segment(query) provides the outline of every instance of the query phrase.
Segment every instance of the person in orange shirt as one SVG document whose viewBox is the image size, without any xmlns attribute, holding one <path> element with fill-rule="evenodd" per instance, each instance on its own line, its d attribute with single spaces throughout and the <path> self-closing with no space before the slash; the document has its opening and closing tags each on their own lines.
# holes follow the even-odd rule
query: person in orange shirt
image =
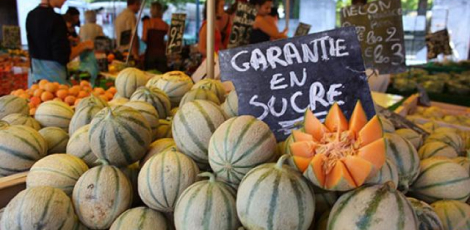
<svg viewBox="0 0 470 230">
<path fill-rule="evenodd" d="M 145 21 L 143 25 L 143 33 L 142 40 L 147 44 L 147 48 L 145 54 L 145 69 L 150 70 L 157 70 L 161 72 L 167 72 L 167 67 L 166 46 L 164 38 L 168 33 L 169 29 L 169 25 L 164 21 L 162 19 L 164 11 L 163 10 L 163 6 L 158 2 L 153 2 L 151 5 L 151 19 Z"/>
<path fill-rule="evenodd" d="M 218 52 L 220 50 L 226 49 L 228 44 L 231 28 L 231 24 L 229 15 L 224 11 L 225 1 L 223 0 L 216 0 L 216 17 L 217 21 L 215 25 L 215 52 Z M 199 37 L 199 41 L 198 48 L 200 53 L 206 58 L 207 36 L 207 23 L 206 14 L 207 2 L 204 10 L 203 15 L 205 19 L 200 29 Z"/>
</svg>

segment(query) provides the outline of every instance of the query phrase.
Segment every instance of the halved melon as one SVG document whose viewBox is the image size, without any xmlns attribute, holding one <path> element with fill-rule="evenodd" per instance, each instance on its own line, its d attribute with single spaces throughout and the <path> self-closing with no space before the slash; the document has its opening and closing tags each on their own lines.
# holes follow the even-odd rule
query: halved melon
<svg viewBox="0 0 470 230">
<path fill-rule="evenodd" d="M 360 102 L 358 101 L 349 121 L 345 117 L 338 104 L 334 104 L 330 110 L 323 125 L 309 109 L 305 115 L 303 131 L 293 131 L 293 143 L 290 144 L 290 150 L 293 157 L 293 165 L 317 186 L 326 190 L 335 191 L 345 191 L 353 189 L 360 186 L 368 179 L 372 177 L 381 169 L 385 162 L 386 156 L 386 145 L 383 136 L 383 131 L 381 123 L 376 116 L 368 121 L 364 110 Z"/>
</svg>

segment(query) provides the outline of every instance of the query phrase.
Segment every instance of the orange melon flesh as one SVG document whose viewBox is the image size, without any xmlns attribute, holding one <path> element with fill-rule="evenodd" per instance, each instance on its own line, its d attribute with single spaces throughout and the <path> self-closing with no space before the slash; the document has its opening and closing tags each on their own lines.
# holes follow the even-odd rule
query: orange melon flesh
<svg viewBox="0 0 470 230">
<path fill-rule="evenodd" d="M 295 142 L 308 141 L 312 141 L 313 143 L 314 139 L 313 136 L 307 133 L 302 132 L 297 130 L 293 130 L 292 132 L 294 139 Z"/>
<path fill-rule="evenodd" d="M 293 160 L 295 164 L 299 170 L 299 171 L 304 172 L 308 167 L 311 161 L 311 158 L 306 158 L 298 156 L 293 156 Z"/>
<path fill-rule="evenodd" d="M 307 158 L 312 158 L 315 153 L 315 148 L 316 144 L 313 142 L 305 141 L 301 141 L 303 142 L 296 142 L 291 144 L 290 147 L 291 152 L 293 156 L 297 156 Z"/>
<path fill-rule="evenodd" d="M 320 185 L 323 186 L 325 185 L 326 176 L 324 171 L 323 168 L 323 164 L 325 163 L 326 157 L 323 155 L 315 155 L 310 163 L 314 174 Z"/>
<path fill-rule="evenodd" d="M 362 129 L 359 133 L 358 138 L 357 138 L 360 142 L 360 147 L 366 146 L 375 141 L 383 137 L 383 132 L 381 123 L 378 117 L 374 116 Z"/>
<path fill-rule="evenodd" d="M 348 130 L 348 126 L 349 126 L 348 122 L 340 108 L 336 102 L 331 108 L 329 111 L 324 123 L 328 130 L 332 132 L 343 131 Z"/>
<path fill-rule="evenodd" d="M 336 164 L 329 174 L 326 175 L 326 177 L 325 188 L 330 189 L 338 187 L 342 187 L 345 186 L 344 183 L 352 188 L 353 188 L 357 187 L 354 180 L 343 163 L 342 161 L 337 161 Z"/>
<path fill-rule="evenodd" d="M 352 177 L 354 181 L 356 186 L 361 186 L 368 177 L 370 174 L 372 170 L 372 164 L 368 161 L 356 156 L 349 156 L 347 157 L 342 159 L 342 161 L 346 167 L 348 171 Z"/>
<path fill-rule="evenodd" d="M 314 115 L 311 110 L 307 110 L 305 115 L 304 124 L 305 132 L 311 135 L 312 135 L 315 140 L 319 141 L 323 138 L 324 134 L 328 132 L 328 130 Z"/>
<path fill-rule="evenodd" d="M 375 141 L 369 145 L 365 146 L 358 150 L 358 154 L 357 156 L 371 163 L 374 167 L 374 171 L 379 169 L 384 165 L 386 158 L 386 146 L 384 138 L 380 138 L 380 139 Z"/>
<path fill-rule="evenodd" d="M 367 123 L 368 122 L 367 117 L 360 101 L 358 101 L 352 114 L 350 118 L 349 125 L 349 130 L 353 133 L 355 137 L 357 137 L 359 132 Z"/>
</svg>

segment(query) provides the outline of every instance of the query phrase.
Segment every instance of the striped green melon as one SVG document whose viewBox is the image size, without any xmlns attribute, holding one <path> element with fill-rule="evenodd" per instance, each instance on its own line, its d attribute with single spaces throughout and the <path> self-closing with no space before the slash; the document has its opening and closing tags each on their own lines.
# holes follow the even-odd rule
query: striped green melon
<svg viewBox="0 0 470 230">
<path fill-rule="evenodd" d="M 131 100 L 127 99 L 127 98 L 114 98 L 113 100 L 109 101 L 108 105 L 113 108 L 119 105 L 123 105 Z M 120 95 L 116 93 L 115 96 L 116 97 L 116 95 Z"/>
<path fill-rule="evenodd" d="M 86 172 L 79 178 L 73 191 L 73 202 L 76 213 L 83 224 L 92 229 L 108 229 L 118 216 L 130 207 L 132 198 L 132 188 L 128 179 L 117 167 L 108 165 L 103 165 L 92 168 Z"/>
<path fill-rule="evenodd" d="M 387 148 L 387 158 L 391 160 L 397 167 L 398 171 L 399 179 L 398 187 L 400 191 L 406 192 L 411 184 L 412 184 L 417 177 L 419 173 L 419 157 L 416 150 L 410 142 L 404 139 L 397 134 L 389 133 L 385 133 L 384 137 L 385 137 Z"/>
<path fill-rule="evenodd" d="M 236 230 L 241 226 L 237 217 L 235 193 L 232 189 L 221 182 L 216 180 L 213 174 L 207 173 L 203 173 L 199 176 L 209 177 L 209 180 L 200 181 L 192 185 L 183 192 L 177 202 L 175 209 L 174 217 L 176 229 L 181 230 L 204 230 L 208 229 L 221 230 Z"/>
<path fill-rule="evenodd" d="M 185 72 L 179 71 L 170 71 L 165 73 L 161 76 L 164 77 L 174 77 L 185 78 L 189 78 L 189 77 Z"/>
<path fill-rule="evenodd" d="M 142 205 L 143 203 L 138 193 L 138 176 L 141 168 L 138 161 L 135 163 L 130 165 L 126 167 L 121 167 L 120 169 L 123 174 L 128 178 L 130 183 L 132 187 L 132 194 L 133 192 L 132 199 L 132 207 L 136 207 Z"/>
<path fill-rule="evenodd" d="M 120 72 L 116 78 L 115 82 L 116 90 L 117 88 L 117 93 L 123 97 L 128 98 L 130 98 L 135 91 L 140 87 L 145 85 L 146 84 L 148 79 L 144 72 L 136 68 L 126 68 Z"/>
<path fill-rule="evenodd" d="M 381 122 L 383 129 L 384 132 L 390 133 L 394 133 L 396 131 L 394 126 L 392 122 L 382 115 L 378 115 L 379 119 Z"/>
<path fill-rule="evenodd" d="M 96 96 L 93 94 L 92 94 L 89 96 L 81 99 L 78 104 L 75 108 L 75 111 L 77 111 L 82 108 L 85 107 L 98 107 L 103 108 L 108 106 L 108 104 L 105 100 L 100 97 Z"/>
<path fill-rule="evenodd" d="M 0 127 L 0 176 L 6 176 L 28 170 L 36 161 L 47 155 L 47 141 L 35 130 L 26 126 L 11 126 L 5 125 Z"/>
<path fill-rule="evenodd" d="M 174 117 L 178 111 L 179 109 L 179 107 L 175 107 L 171 109 L 170 113 L 170 117 Z"/>
<path fill-rule="evenodd" d="M 304 230 L 308 229 L 313 220 L 315 208 L 315 199 L 312 188 L 307 180 L 298 172 L 287 165 L 283 165 L 288 155 L 284 155 L 275 163 L 270 163 L 261 165 L 248 172 L 240 184 L 237 195 L 237 209 L 238 215 L 242 224 L 249 229 L 295 229 Z"/>
<path fill-rule="evenodd" d="M 219 80 L 211 79 L 207 78 L 197 82 L 192 88 L 193 89 L 204 89 L 212 91 L 218 98 L 221 102 L 225 100 L 225 96 L 226 92 L 224 87 L 221 81 Z"/>
<path fill-rule="evenodd" d="M 430 122 L 428 122 L 421 125 L 419 126 L 429 133 L 433 133 L 434 131 L 435 130 L 439 128 L 439 125 L 432 121 Z"/>
<path fill-rule="evenodd" d="M 172 129 L 172 120 L 170 119 L 159 119 L 159 124 L 160 124 L 157 130 L 156 139 L 169 138 L 173 138 Z"/>
<path fill-rule="evenodd" d="M 274 135 L 267 124 L 259 120 L 252 116 L 245 115 L 243 116 L 235 117 L 228 120 L 218 127 L 210 139 L 208 151 L 209 163 L 217 178 L 237 187 L 240 182 L 247 172 L 259 165 L 269 162 L 274 156 L 276 148 L 276 140 Z"/>
<path fill-rule="evenodd" d="M 432 207 L 428 204 L 422 201 L 412 198 L 408 198 L 417 216 L 419 223 L 419 230 L 444 230 L 444 228 L 441 221 L 437 215 Z"/>
<path fill-rule="evenodd" d="M 315 203 L 315 216 L 319 216 L 323 213 L 329 211 L 334 205 L 338 199 L 339 197 L 337 193 L 333 191 L 327 191 L 321 190 L 316 187 L 314 187 Z"/>
<path fill-rule="evenodd" d="M 154 87 L 156 87 L 157 82 L 164 76 L 162 75 L 156 75 L 154 76 L 148 80 L 148 81 L 145 86 L 149 88 Z"/>
<path fill-rule="evenodd" d="M 443 142 L 453 147 L 457 152 L 458 153 L 463 155 L 460 156 L 464 156 L 464 151 L 465 145 L 462 139 L 457 133 L 453 132 L 436 132 L 432 134 L 426 139 L 425 143 L 433 142 L 438 141 Z"/>
<path fill-rule="evenodd" d="M 470 173 L 470 158 L 466 157 L 457 157 L 453 159 L 450 160 L 452 160 L 456 163 L 462 166 Z"/>
<path fill-rule="evenodd" d="M 140 160 L 144 155 L 152 139 L 150 126 L 147 121 L 138 111 L 126 106 L 117 106 L 115 109 L 105 108 L 95 115 L 90 125 L 89 136 L 89 140 L 90 146 L 93 152 L 98 158 L 106 161 L 115 166 L 126 166 Z"/>
<path fill-rule="evenodd" d="M 153 156 L 171 148 L 175 148 L 176 150 L 176 144 L 172 138 L 163 138 L 158 140 L 157 140 L 150 144 L 150 145 L 146 154 L 144 158 L 141 159 L 140 164 L 142 166 Z"/>
<path fill-rule="evenodd" d="M 9 114 L 18 113 L 26 115 L 29 115 L 29 109 L 28 102 L 26 99 L 22 98 L 12 95 L 8 95 L 0 97 L 0 119 L 2 119 Z"/>
<path fill-rule="evenodd" d="M 388 230 L 392 229 L 409 230 L 417 230 L 419 222 L 410 203 L 403 194 L 394 188 L 393 182 L 388 182 L 384 185 L 364 186 L 342 195 L 336 203 L 331 211 L 328 222 L 328 230 Z"/>
<path fill-rule="evenodd" d="M 435 156 L 441 156 L 450 158 L 454 158 L 458 157 L 458 154 L 455 149 L 451 146 L 443 142 L 438 141 L 434 141 L 432 142 L 428 142 L 421 147 L 418 152 L 419 156 L 421 160 Z"/>
<path fill-rule="evenodd" d="M 88 138 L 90 125 L 85 125 L 76 131 L 70 138 L 67 144 L 66 151 L 67 154 L 70 154 L 75 156 L 83 160 L 89 167 L 96 166 L 97 164 L 97 159 L 98 159 L 92 151 L 89 142 Z"/>
<path fill-rule="evenodd" d="M 62 190 L 69 196 L 71 196 L 75 185 L 80 176 L 88 170 L 88 166 L 80 159 L 74 156 L 67 154 L 53 154 L 41 159 L 32 166 L 26 180 L 27 188 L 43 186 L 48 186 L 57 188 Z"/>
<path fill-rule="evenodd" d="M 56 127 L 46 127 L 40 130 L 39 131 L 39 132 L 43 137 L 46 141 L 48 146 L 48 154 L 61 153 L 65 153 L 66 151 L 67 144 L 69 140 L 69 136 L 67 132 L 60 128 Z"/>
<path fill-rule="evenodd" d="M 218 97 L 211 91 L 207 89 L 200 88 L 196 88 L 191 90 L 185 94 L 180 102 L 179 107 L 182 107 L 185 103 L 196 100 L 205 100 L 210 101 L 218 105 L 221 103 Z"/>
<path fill-rule="evenodd" d="M 75 110 L 76 111 L 73 116 L 70 123 L 68 131 L 70 135 L 71 135 L 80 128 L 86 125 L 91 123 L 92 120 L 97 113 L 105 107 L 103 106 L 93 105 L 91 106 L 84 106 L 80 108 Z"/>
<path fill-rule="evenodd" d="M 468 171 L 458 164 L 445 157 L 433 157 L 421 161 L 420 168 L 421 168 L 419 176 L 411 187 L 410 190 L 415 197 L 426 202 L 430 203 L 438 200 L 447 199 L 457 200 L 465 202 L 470 196 L 470 177 Z"/>
<path fill-rule="evenodd" d="M 399 135 L 403 138 L 411 142 L 415 148 L 415 149 L 419 149 L 423 143 L 423 139 L 422 136 L 415 131 L 411 129 L 410 129 L 402 128 L 404 129 L 399 129 L 394 132 Z"/>
<path fill-rule="evenodd" d="M 0 225 L 0 229 L 8 230 L 21 229 L 29 230 L 36 229 L 41 229 L 68 230 L 72 229 L 76 223 L 75 216 L 72 203 L 69 198 L 62 190 L 51 187 L 44 186 L 42 187 L 35 187 L 24 190 L 17 194 L 10 202 L 5 209 Z"/>
<path fill-rule="evenodd" d="M 399 181 L 399 176 L 397 166 L 390 160 L 388 158 L 382 168 L 378 171 L 376 175 L 371 178 L 368 178 L 364 184 L 369 185 L 377 185 L 384 184 L 389 181 L 392 181 L 395 186 L 394 188 L 396 189 L 398 185 Z"/>
<path fill-rule="evenodd" d="M 172 122 L 172 135 L 179 150 L 183 153 L 191 157 L 200 167 L 204 168 L 209 165 L 208 158 L 208 148 L 210 139 L 215 131 L 226 119 L 225 113 L 215 104 L 211 102 L 202 100 L 196 100 L 187 103 L 178 111 Z"/>
<path fill-rule="evenodd" d="M 156 140 L 157 133 L 159 125 L 159 116 L 157 110 L 149 103 L 141 101 L 131 101 L 124 104 L 124 105 L 132 108 L 136 110 L 141 113 L 148 122 L 152 131 L 152 140 Z"/>
<path fill-rule="evenodd" d="M 168 96 L 161 90 L 157 88 L 150 88 L 142 87 L 138 89 L 137 89 L 131 98 L 131 101 L 142 101 L 150 103 L 157 111 L 160 119 L 166 119 L 170 114 L 171 105 Z"/>
<path fill-rule="evenodd" d="M 238 98 L 237 94 L 235 90 L 232 90 L 228 95 L 225 101 L 221 106 L 221 107 L 226 114 L 230 117 L 238 116 Z"/>
<path fill-rule="evenodd" d="M 35 119 L 44 127 L 58 127 L 68 131 L 70 122 L 74 114 L 74 112 L 70 106 L 63 102 L 57 101 L 48 101 L 39 105 L 36 111 L 35 115 Z"/>
<path fill-rule="evenodd" d="M 143 166 L 138 178 L 138 188 L 139 194 L 145 204 L 149 207 L 155 210 L 165 212 L 173 212 L 177 199 L 183 192 L 187 188 L 196 181 L 199 170 L 197 166 L 191 158 L 173 149 L 169 149 L 150 158 Z"/>
<path fill-rule="evenodd" d="M 138 207 L 136 208 L 130 209 L 125 212 L 118 217 L 111 226 L 110 230 L 165 230 L 170 229 L 170 226 L 164 215 L 160 213 L 149 208 L 143 207 Z"/>
<path fill-rule="evenodd" d="M 37 120 L 36 120 L 32 117 L 28 115 L 18 113 L 14 113 L 6 116 L 2 119 L 4 121 L 11 125 L 22 125 L 30 127 L 36 130 L 40 130 L 41 128 L 41 126 Z"/>
<path fill-rule="evenodd" d="M 443 225 L 445 230 L 466 230 L 470 229 L 470 205 L 459 201 L 449 200 L 441 200 L 443 201 L 438 201 L 432 204 L 431 205 L 436 213 L 439 217 Z"/>
<path fill-rule="evenodd" d="M 167 94 L 169 98 L 171 103 L 172 107 L 177 107 L 179 104 L 183 96 L 189 91 L 190 91 L 194 84 L 193 83 L 191 78 L 187 76 L 173 76 L 167 75 L 165 76 L 164 76 L 156 83 L 156 87 L 160 89 Z"/>
</svg>

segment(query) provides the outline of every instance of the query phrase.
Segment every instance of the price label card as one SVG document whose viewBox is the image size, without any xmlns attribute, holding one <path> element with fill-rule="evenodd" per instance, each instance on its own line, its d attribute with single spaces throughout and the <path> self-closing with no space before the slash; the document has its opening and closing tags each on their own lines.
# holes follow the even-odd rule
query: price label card
<svg viewBox="0 0 470 230">
<path fill-rule="evenodd" d="M 369 119 L 375 115 L 374 106 L 366 76 L 360 47 L 354 27 L 348 27 L 304 36 L 230 49 L 219 52 L 220 58 L 221 77 L 223 81 L 232 81 L 236 89 L 239 101 L 239 115 L 253 115 L 268 124 L 274 133 L 278 141 L 284 141 L 303 119 L 305 111 L 310 108 L 321 121 L 325 118 L 329 109 L 334 103 L 338 103 L 346 116 L 350 116 L 358 100 L 360 100 Z"/>
<path fill-rule="evenodd" d="M 356 26 L 357 34 L 362 48 L 364 60 L 367 68 L 378 69 L 381 74 L 401 73 L 406 71 L 406 57 L 405 52 L 401 2 L 400 0 L 377 0 L 362 6 L 350 6 L 341 9 L 341 20 L 342 26 Z"/>
<path fill-rule="evenodd" d="M 234 18 L 230 36 L 229 41 L 228 48 L 233 48 L 241 46 L 248 45 L 249 44 L 252 28 L 256 18 L 257 12 L 256 8 L 252 5 L 239 2 L 237 6 L 237 10 Z"/>
<path fill-rule="evenodd" d="M 20 28 L 17 26 L 8 26 L 4 25 L 2 29 L 3 35 L 3 45 L 4 47 L 13 49 L 17 49 L 21 47 L 21 43 Z"/>
<path fill-rule="evenodd" d="M 428 35 L 426 36 L 427 56 L 428 59 L 432 59 L 436 58 L 439 54 L 450 55 L 452 54 L 452 49 L 450 46 L 450 41 L 449 34 L 447 29 L 444 29 Z"/>
<path fill-rule="evenodd" d="M 294 35 L 295 37 L 299 36 L 303 36 L 309 34 L 310 28 L 311 30 L 311 25 L 303 23 L 299 23 L 299 24 L 296 30 Z"/>
<path fill-rule="evenodd" d="M 172 14 L 172 16 L 169 35 L 168 39 L 167 50 L 167 55 L 181 53 L 183 48 L 183 40 L 184 32 L 185 28 L 186 14 Z"/>
</svg>

